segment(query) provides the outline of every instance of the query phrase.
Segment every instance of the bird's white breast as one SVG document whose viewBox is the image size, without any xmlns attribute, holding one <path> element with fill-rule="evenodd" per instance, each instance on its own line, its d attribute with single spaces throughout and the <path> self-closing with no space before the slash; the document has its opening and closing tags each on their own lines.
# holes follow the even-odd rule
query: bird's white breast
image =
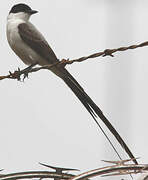
<svg viewBox="0 0 148 180">
<path fill-rule="evenodd" d="M 24 43 L 19 34 L 18 29 L 18 25 L 21 23 L 26 23 L 23 20 L 19 19 L 14 19 L 12 18 L 7 20 L 7 38 L 10 46 L 13 50 L 20 58 L 25 64 L 29 65 L 39 60 L 37 59 L 40 58 L 37 53 L 28 46 Z"/>
<path fill-rule="evenodd" d="M 14 21 L 12 20 L 8 20 L 7 25 L 7 38 L 10 45 L 13 46 L 15 43 L 20 41 L 20 37 L 18 33 L 18 25 L 21 23 L 23 23 L 18 19 Z"/>
</svg>

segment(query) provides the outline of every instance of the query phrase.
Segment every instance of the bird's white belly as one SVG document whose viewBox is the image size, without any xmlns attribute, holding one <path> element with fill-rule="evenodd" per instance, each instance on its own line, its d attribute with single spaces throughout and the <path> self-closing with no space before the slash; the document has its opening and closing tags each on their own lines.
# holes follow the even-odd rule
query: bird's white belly
<svg viewBox="0 0 148 180">
<path fill-rule="evenodd" d="M 10 46 L 16 54 L 16 55 L 20 57 L 20 58 L 25 64 L 30 65 L 41 60 L 41 58 L 37 53 L 24 43 L 20 36 L 18 32 L 18 23 L 20 22 L 16 23 L 11 22 L 9 23 L 8 21 L 7 28 L 7 38 Z"/>
</svg>

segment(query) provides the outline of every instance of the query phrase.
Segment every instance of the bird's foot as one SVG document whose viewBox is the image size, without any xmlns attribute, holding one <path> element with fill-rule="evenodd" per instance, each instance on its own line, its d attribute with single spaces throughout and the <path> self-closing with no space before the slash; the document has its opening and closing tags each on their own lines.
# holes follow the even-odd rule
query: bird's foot
<svg viewBox="0 0 148 180">
<path fill-rule="evenodd" d="M 29 72 L 25 72 L 23 73 L 23 77 L 22 81 L 25 82 L 23 81 L 27 78 L 28 79 L 29 78 L 28 73 L 29 75 Z"/>
<path fill-rule="evenodd" d="M 35 63 L 22 70 L 19 69 L 21 68 L 19 68 L 12 73 L 13 72 L 9 71 L 9 78 L 13 79 L 17 79 L 19 81 L 23 81 L 23 83 L 25 79 L 28 78 L 28 74 L 30 73 L 32 69 L 37 63 Z M 21 78 L 21 75 L 23 75 L 23 78 Z"/>
<path fill-rule="evenodd" d="M 38 62 L 34 63 L 29 66 L 23 70 L 22 69 L 23 78 L 23 82 L 27 77 L 28 79 L 28 75 L 29 73 L 35 65 L 39 64 L 37 63 Z"/>
</svg>

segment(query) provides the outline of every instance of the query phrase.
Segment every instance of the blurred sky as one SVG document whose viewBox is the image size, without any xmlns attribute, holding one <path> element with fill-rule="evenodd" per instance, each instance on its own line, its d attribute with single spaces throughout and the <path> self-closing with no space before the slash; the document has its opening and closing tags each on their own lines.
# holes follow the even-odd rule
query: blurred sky
<svg viewBox="0 0 148 180">
<path fill-rule="evenodd" d="M 0 129 L 1 144 L 0 157 L 0 167 L 5 169 L 9 172 L 40 169 L 45 171 L 45 168 L 39 166 L 38 162 L 46 163 L 52 165 L 57 166 L 77 168 L 83 171 L 107 165 L 100 160 L 118 160 L 116 155 L 103 135 L 98 129 L 89 114 L 70 90 L 62 81 L 53 74 L 45 70 L 30 75 L 28 80 L 26 79 L 24 83 L 13 80 L 4 80 L 0 82 L 0 111 L 0 120 L 1 124 Z M 148 0 L 119 0 L 56 0 L 52 1 L 46 0 L 28 0 L 24 1 L 10 0 L 1 1 L 0 12 L 1 26 L 0 30 L 1 38 L 1 51 L 0 72 L 1 76 L 7 74 L 9 70 L 13 71 L 19 67 L 24 68 L 25 66 L 13 52 L 8 45 L 6 38 L 6 20 L 8 12 L 13 5 L 21 2 L 26 3 L 34 9 L 38 10 L 39 13 L 31 17 L 31 22 L 36 25 L 45 37 L 57 55 L 59 59 L 66 58 L 77 58 L 101 51 L 107 48 L 116 48 L 122 46 L 126 46 L 147 41 L 148 37 L 148 27 L 147 23 L 148 13 Z M 147 67 L 148 63 L 147 46 L 139 49 L 116 53 L 114 58 L 110 57 L 91 59 L 81 63 L 76 63 L 67 67 L 84 88 L 89 95 L 103 111 L 116 128 L 136 157 L 141 157 L 139 163 L 148 163 L 147 149 L 148 145 L 147 136 L 147 110 L 148 104 L 147 97 L 148 87 L 147 82 L 148 74 Z M 128 158 L 122 151 L 123 158 Z M 122 149 L 117 145 L 119 153 Z"/>
</svg>

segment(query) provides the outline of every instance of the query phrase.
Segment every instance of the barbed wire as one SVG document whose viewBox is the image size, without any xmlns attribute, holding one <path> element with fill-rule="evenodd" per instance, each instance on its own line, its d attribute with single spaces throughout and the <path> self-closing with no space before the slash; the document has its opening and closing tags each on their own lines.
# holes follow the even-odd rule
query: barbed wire
<svg viewBox="0 0 148 180">
<path fill-rule="evenodd" d="M 65 173 L 61 173 L 61 174 L 55 172 L 45 171 L 26 171 L 28 172 L 23 172 L 13 173 L 2 175 L 1 173 L 0 178 L 0 180 L 13 180 L 28 179 L 33 179 L 35 178 L 44 179 L 48 178 L 47 179 L 51 178 L 61 180 L 59 179 L 67 180 L 65 179 L 70 179 L 75 176 L 70 174 Z"/>
<path fill-rule="evenodd" d="M 148 46 L 148 41 L 141 43 L 137 45 L 131 45 L 126 47 L 122 47 L 114 49 L 105 49 L 104 51 L 93 54 L 88 56 L 82 57 L 78 59 L 70 60 L 64 63 L 69 64 L 71 64 L 75 62 L 81 62 L 91 58 L 95 58 L 101 56 L 106 57 L 104 56 L 109 56 L 114 57 L 113 53 L 121 51 L 127 51 L 125 50 L 135 49 L 141 47 Z"/>
<path fill-rule="evenodd" d="M 50 69 L 54 66 L 64 66 L 72 64 L 76 62 L 82 62 L 88 59 L 90 59 L 102 56 L 104 57 L 107 56 L 115 57 L 114 56 L 113 54 L 116 52 L 124 51 L 132 49 L 135 49 L 141 47 L 148 46 L 148 41 L 145 41 L 145 42 L 135 45 L 125 46 L 127 47 L 121 47 L 114 49 L 106 49 L 103 51 L 89 55 L 90 56 L 84 56 L 80 58 L 71 60 L 67 59 L 62 59 L 62 60 L 55 63 L 51 65 L 46 65 L 41 67 L 31 68 L 26 68 L 22 70 L 19 69 L 13 72 L 13 73 L 9 71 L 9 74 L 4 76 L 0 76 L 0 80 L 7 79 L 14 79 L 21 80 L 21 75 L 25 76 L 22 78 L 24 79 L 29 76 L 28 75 L 29 73 L 36 72 L 43 69 Z"/>
<path fill-rule="evenodd" d="M 90 178 L 100 176 L 102 177 L 107 176 L 116 176 L 136 174 L 147 173 L 148 171 L 148 164 L 141 164 L 135 165 L 137 164 L 132 164 L 133 159 L 125 159 L 127 160 L 117 161 L 104 161 L 104 162 L 113 164 L 111 166 L 107 166 L 91 170 L 81 173 L 76 175 L 67 173 L 63 173 L 63 171 L 72 171 L 76 169 L 55 167 L 49 165 L 41 164 L 49 168 L 56 170 L 56 172 L 50 171 L 33 171 L 21 172 L 6 174 L 0 174 L 0 180 L 6 180 L 33 179 L 33 178 L 46 179 L 52 178 L 55 180 L 88 180 L 88 178 Z"/>
</svg>

